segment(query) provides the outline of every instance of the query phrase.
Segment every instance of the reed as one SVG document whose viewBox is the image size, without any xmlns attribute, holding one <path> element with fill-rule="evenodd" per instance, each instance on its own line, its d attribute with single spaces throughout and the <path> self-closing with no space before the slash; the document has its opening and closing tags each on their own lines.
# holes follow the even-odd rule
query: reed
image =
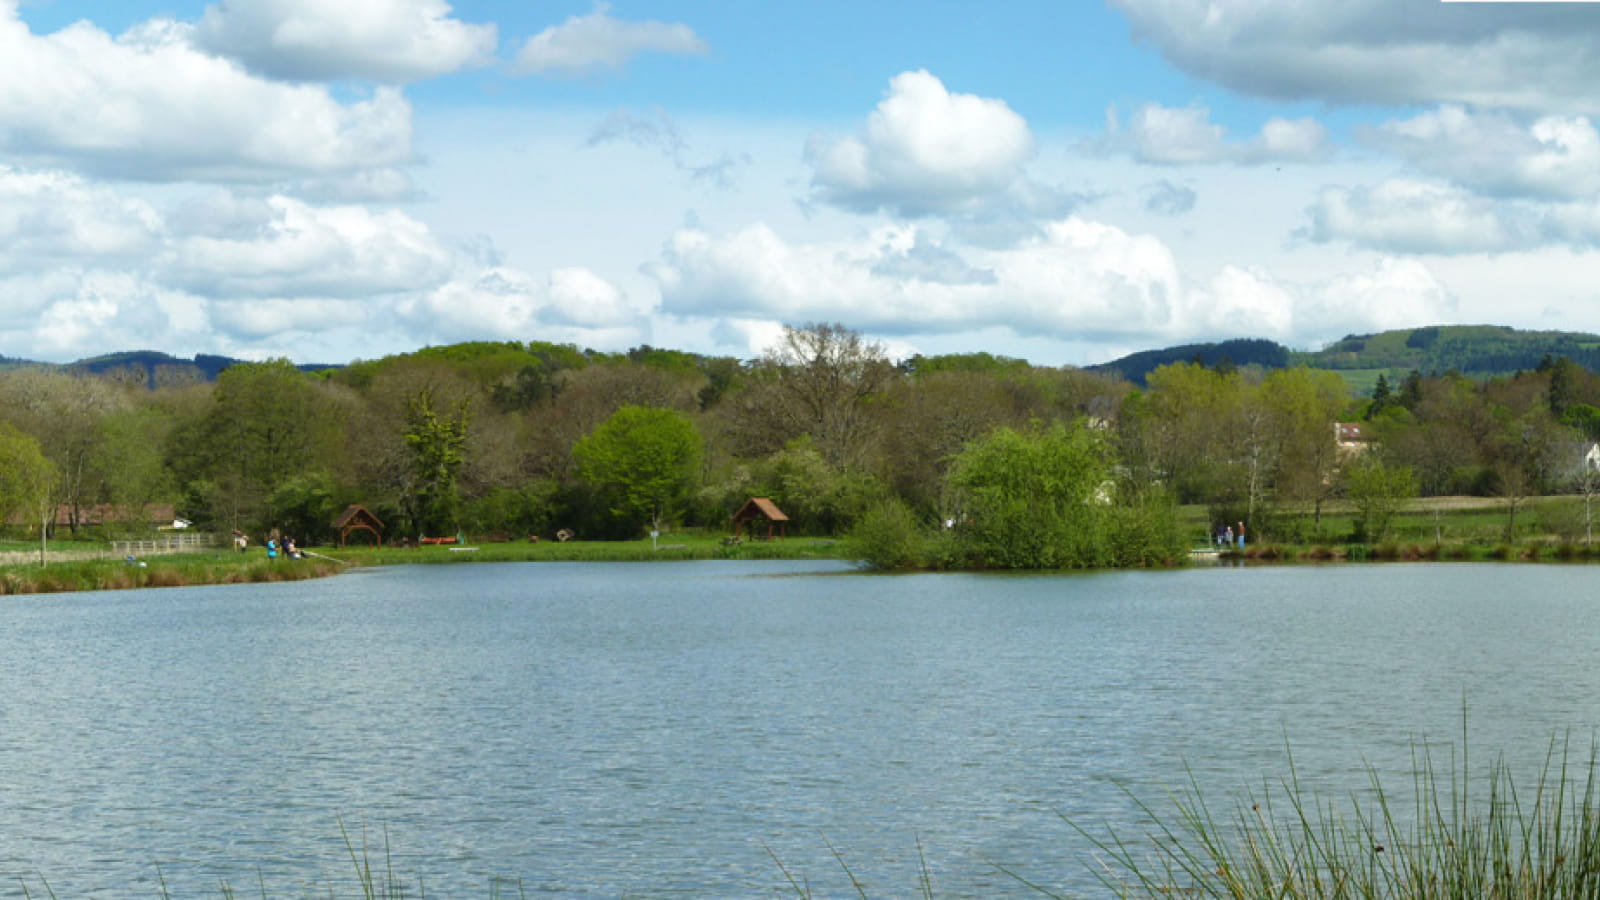
<svg viewBox="0 0 1600 900">
<path fill-rule="evenodd" d="M 1277 787 L 1246 795 L 1225 817 L 1215 817 L 1190 774 L 1187 788 L 1175 795 L 1172 812 L 1162 813 L 1133 797 L 1155 826 L 1143 839 L 1098 835 L 1069 822 L 1099 850 L 1099 880 L 1116 898 L 1200 897 L 1233 900 L 1287 900 L 1348 898 L 1534 900 L 1600 897 L 1600 818 L 1596 754 L 1592 748 L 1585 762 L 1574 764 L 1566 741 L 1553 741 L 1532 787 L 1517 786 L 1503 758 L 1490 767 L 1481 794 L 1474 791 L 1464 742 L 1459 766 L 1440 770 L 1427 747 L 1413 750 L 1412 793 L 1397 805 L 1370 766 L 1371 800 L 1352 799 L 1346 808 L 1304 790 L 1294 769 Z M 1024 880 L 1041 895 L 1059 896 Z"/>
</svg>

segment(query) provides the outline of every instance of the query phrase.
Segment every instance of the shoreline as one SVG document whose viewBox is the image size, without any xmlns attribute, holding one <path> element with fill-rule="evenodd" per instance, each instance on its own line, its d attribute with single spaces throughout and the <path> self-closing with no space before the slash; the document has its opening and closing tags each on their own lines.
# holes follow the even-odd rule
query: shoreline
<svg viewBox="0 0 1600 900">
<path fill-rule="evenodd" d="M 783 541 L 724 544 L 718 540 L 695 537 L 673 542 L 642 541 L 546 543 L 491 543 L 413 548 L 316 548 L 301 560 L 269 559 L 255 550 L 242 555 L 230 549 L 156 556 L 130 563 L 125 560 L 88 560 L 0 566 L 0 596 L 168 587 L 296 581 L 333 576 L 350 569 L 392 565 L 437 565 L 503 562 L 634 562 L 724 560 L 849 560 L 840 541 L 822 538 L 791 538 Z M 1195 556 L 1166 568 L 1182 568 L 1244 563 L 1309 564 L 1388 562 L 1429 562 L 1588 563 L 1600 561 L 1600 544 L 1425 544 L 1388 542 L 1374 545 L 1303 545 L 1265 544 Z M 905 572 L 966 572 L 1002 570 L 916 568 L 895 570 Z"/>
</svg>

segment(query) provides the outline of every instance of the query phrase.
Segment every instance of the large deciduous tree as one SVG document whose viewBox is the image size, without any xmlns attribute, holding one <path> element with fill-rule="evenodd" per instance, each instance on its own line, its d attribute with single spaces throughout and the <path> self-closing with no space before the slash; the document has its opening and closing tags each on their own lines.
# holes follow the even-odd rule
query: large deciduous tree
<svg viewBox="0 0 1600 900">
<path fill-rule="evenodd" d="M 865 340 L 859 333 L 838 324 L 813 324 L 802 327 L 785 326 L 779 342 L 765 354 L 763 362 L 774 378 L 784 404 L 777 410 L 796 434 L 809 434 L 826 460 L 838 467 L 861 466 L 874 431 L 867 407 L 869 399 L 882 392 L 895 372 L 880 345 Z"/>
<path fill-rule="evenodd" d="M 657 529 L 680 514 L 694 485 L 703 451 L 703 440 L 690 419 L 677 411 L 625 405 L 578 443 L 573 451 L 582 478 L 597 490 L 613 516 L 628 528 L 646 523 Z"/>
<path fill-rule="evenodd" d="M 1105 537 L 1106 491 L 1111 470 L 1107 449 L 1098 435 L 1080 423 L 1024 432 L 1001 427 L 969 445 L 954 461 L 947 480 L 960 511 L 958 518 L 972 555 L 980 565 L 1001 568 L 1055 568 L 1099 566 L 1110 562 Z"/>
<path fill-rule="evenodd" d="M 41 542 L 46 538 L 53 505 L 51 497 L 58 475 L 56 465 L 46 457 L 37 440 L 6 423 L 0 421 L 0 522 L 16 517 L 26 522 L 39 525 Z"/>
</svg>

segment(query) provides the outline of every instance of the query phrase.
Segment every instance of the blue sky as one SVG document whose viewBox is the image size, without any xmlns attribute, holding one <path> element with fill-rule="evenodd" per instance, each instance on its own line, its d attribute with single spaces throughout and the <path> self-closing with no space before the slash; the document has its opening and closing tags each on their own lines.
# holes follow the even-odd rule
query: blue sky
<svg viewBox="0 0 1600 900">
<path fill-rule="evenodd" d="M 1133 0 L 971 3 L 511 2 L 256 0 L 102 3 L 0 0 L 0 354 L 61 361 L 131 347 L 338 362 L 464 339 L 552 340 L 611 350 L 645 343 L 717 354 L 756 356 L 786 323 L 841 321 L 901 354 L 990 350 L 1049 364 L 1086 364 L 1154 346 L 1248 335 L 1310 348 L 1348 333 L 1460 321 L 1600 331 L 1600 44 L 1600 5 L 1416 0 Z"/>
</svg>

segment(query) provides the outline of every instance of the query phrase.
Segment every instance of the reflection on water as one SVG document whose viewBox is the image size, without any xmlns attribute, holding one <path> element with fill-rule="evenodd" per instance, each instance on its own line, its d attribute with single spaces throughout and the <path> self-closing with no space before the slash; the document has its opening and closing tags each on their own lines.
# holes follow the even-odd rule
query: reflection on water
<svg viewBox="0 0 1600 900">
<path fill-rule="evenodd" d="M 214 896 L 219 880 L 293 897 L 352 884 L 339 818 L 380 847 L 386 830 L 396 870 L 421 878 L 430 897 L 484 897 L 494 875 L 518 876 L 529 896 L 780 896 L 784 882 L 767 849 L 823 894 L 849 888 L 824 835 L 877 897 L 914 894 L 920 840 L 940 897 L 1024 894 L 990 860 L 1049 885 L 1096 894 L 1084 844 L 1060 818 L 1141 828 L 1122 784 L 1157 803 L 1188 767 L 1221 800 L 1285 773 L 1286 740 L 1303 779 L 1340 797 L 1365 787 L 1364 760 L 1406 789 L 1413 740 L 1458 740 L 1465 698 L 1474 750 L 1486 764 L 1496 750 L 1529 772 L 1553 735 L 1570 730 L 1584 747 L 1597 720 L 1592 568 L 1523 565 L 1386 565 L 1013 576 L 856 574 L 834 563 L 539 564 L 373 569 L 319 582 L 3 599 L 0 620 L 0 879 L 43 874 L 59 896 L 154 894 L 157 864 L 174 896 Z"/>
</svg>

